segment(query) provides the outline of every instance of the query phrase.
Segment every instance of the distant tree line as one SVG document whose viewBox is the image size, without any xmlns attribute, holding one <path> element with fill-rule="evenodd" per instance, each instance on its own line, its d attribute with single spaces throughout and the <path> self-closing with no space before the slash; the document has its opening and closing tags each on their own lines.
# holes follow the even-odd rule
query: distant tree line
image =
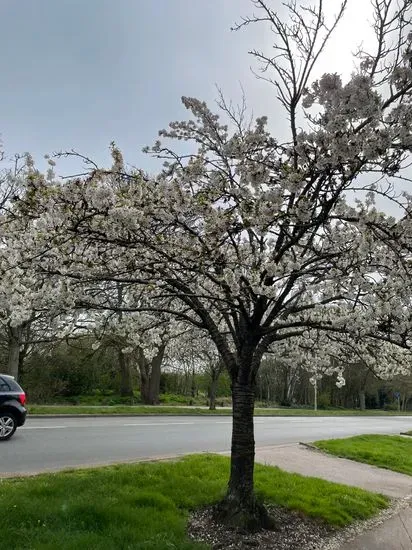
<svg viewBox="0 0 412 550">
<path fill-rule="evenodd" d="M 52 343 L 40 343 L 28 346 L 20 366 L 20 381 L 25 388 L 32 403 L 99 403 L 112 405 L 120 403 L 148 403 L 141 391 L 141 375 L 137 359 L 130 361 L 130 390 L 127 395 L 122 395 L 122 377 L 118 354 L 114 347 L 106 346 L 93 350 L 93 340 L 86 336 L 67 341 L 63 340 Z M 353 364 L 345 367 L 345 385 L 337 388 L 335 376 L 326 375 L 317 382 L 317 405 L 319 409 L 342 408 L 405 410 L 412 410 L 412 376 L 396 376 L 391 380 L 381 380 L 369 369 L 359 364 Z M 217 368 L 214 356 L 201 363 L 176 362 L 170 355 L 165 355 L 155 396 L 155 403 L 191 405 L 226 406 L 231 404 L 230 380 L 227 372 Z M 256 382 L 256 402 L 261 406 L 302 407 L 313 407 L 315 390 L 309 370 L 302 368 L 292 368 L 269 356 L 264 360 Z M 7 358 L 7 346 L 0 346 L 0 364 L 5 365 Z"/>
</svg>

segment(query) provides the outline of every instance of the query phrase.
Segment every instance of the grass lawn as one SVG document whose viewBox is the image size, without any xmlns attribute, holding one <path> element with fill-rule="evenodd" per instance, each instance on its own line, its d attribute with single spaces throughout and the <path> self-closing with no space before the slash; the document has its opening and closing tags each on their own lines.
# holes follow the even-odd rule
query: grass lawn
<svg viewBox="0 0 412 550">
<path fill-rule="evenodd" d="M 229 458 L 215 455 L 195 455 L 173 462 L 158 462 L 71 471 L 55 474 L 44 474 L 30 478 L 18 478 L 1 480 L 0 507 L 2 513 L 0 543 L 2 549 L 15 550 L 26 548 L 32 550 L 76 550 L 83 548 L 90 550 L 196 550 L 206 550 L 207 546 L 192 542 L 186 538 L 186 521 L 190 510 L 214 503 L 223 495 L 229 472 Z M 368 518 L 389 504 L 385 497 L 354 488 L 284 472 L 276 468 L 258 465 L 256 469 L 257 492 L 265 501 L 300 511 L 337 527 L 347 525 L 355 520 Z"/>
<path fill-rule="evenodd" d="M 319 448 L 335 455 L 374 465 L 380 467 L 407 474 L 412 476 L 412 440 L 405 437 L 398 436 L 376 435 L 362 435 L 349 438 L 318 441 L 313 444 Z"/>
<path fill-rule="evenodd" d="M 218 408 L 214 411 L 194 406 L 189 406 L 185 407 L 169 405 L 152 406 L 136 405 L 121 405 L 101 406 L 79 405 L 44 405 L 28 404 L 29 413 L 42 415 L 49 414 L 86 414 L 90 415 L 97 414 L 155 415 L 159 414 L 178 415 L 222 415 L 231 416 L 231 409 Z M 325 416 L 381 416 L 379 415 L 389 416 L 400 415 L 395 411 L 371 410 L 364 411 L 349 409 L 323 410 L 317 411 L 309 409 L 269 408 L 255 408 L 255 416 L 316 416 L 320 417 Z M 401 413 L 404 415 L 409 413 Z"/>
</svg>

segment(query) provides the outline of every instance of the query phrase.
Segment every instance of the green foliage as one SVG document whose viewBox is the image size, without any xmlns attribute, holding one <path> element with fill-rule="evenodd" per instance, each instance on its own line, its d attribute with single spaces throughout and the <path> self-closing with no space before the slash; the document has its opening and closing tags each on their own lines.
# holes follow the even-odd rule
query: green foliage
<svg viewBox="0 0 412 550">
<path fill-rule="evenodd" d="M 229 373 L 224 369 L 219 376 L 216 394 L 217 400 L 222 398 L 231 396 L 231 390 L 230 385 L 231 385 Z M 202 373 L 197 376 L 198 389 L 206 395 L 209 395 L 209 392 L 211 381 L 210 375 L 206 373 Z"/>
<path fill-rule="evenodd" d="M 111 359 L 108 355 L 101 357 L 92 351 L 87 339 L 76 342 L 76 346 L 60 343 L 49 352 L 39 350 L 29 357 L 26 363 L 21 381 L 31 399 L 40 402 L 49 402 L 57 398 L 72 398 L 72 402 L 77 403 L 77 395 L 90 393 L 96 388 L 117 389 L 118 387 Z"/>
<path fill-rule="evenodd" d="M 214 503 L 223 496 L 229 472 L 229 460 L 225 457 L 209 455 L 194 455 L 175 462 L 164 462 L 117 466 L 44 475 L 34 477 L 3 480 L 0 501 L 2 513 L 1 546 L 10 550 L 29 548 L 33 550 L 77 550 L 82 547 L 97 550 L 139 549 L 146 550 L 206 550 L 207 546 L 189 541 L 186 535 L 186 522 L 190 510 Z M 358 489 L 284 472 L 276 468 L 258 465 L 256 469 L 256 485 L 259 495 L 268 502 L 294 509 L 335 526 L 346 525 L 357 519 L 368 518 L 387 505 L 387 498 Z"/>
<path fill-rule="evenodd" d="M 317 404 L 318 408 L 322 410 L 326 410 L 327 409 L 331 406 L 331 402 L 330 395 L 328 392 L 323 392 L 318 395 Z"/>
<path fill-rule="evenodd" d="M 195 383 L 196 389 L 199 395 L 192 397 L 192 376 L 184 373 L 172 372 L 164 372 L 161 376 L 161 381 L 160 385 L 161 393 L 161 402 L 167 403 L 178 402 L 181 404 L 188 404 L 191 400 L 195 403 L 204 405 L 208 398 L 211 380 L 209 375 L 206 373 L 195 374 Z M 227 372 L 223 371 L 219 377 L 216 395 L 219 402 L 224 398 L 230 398 L 231 394 L 230 385 L 230 378 Z M 179 396 L 179 402 L 174 396 Z"/>
<path fill-rule="evenodd" d="M 412 440 L 399 436 L 375 435 L 362 435 L 349 438 L 317 441 L 315 444 L 318 448 L 340 457 L 348 458 L 405 474 L 412 475 Z"/>
<path fill-rule="evenodd" d="M 69 345 L 63 342 L 57 343 L 50 351 L 39 349 L 29 357 L 25 365 L 21 382 L 28 394 L 29 399 L 38 403 L 57 403 L 61 402 L 75 404 L 119 404 L 123 403 L 115 392 L 119 392 L 120 380 L 119 369 L 117 363 L 117 358 L 112 349 L 92 351 L 90 338 L 83 338 Z M 137 372 L 135 369 L 135 378 L 134 382 L 137 386 Z M 104 399 L 110 395 L 112 399 Z"/>
<path fill-rule="evenodd" d="M 386 403 L 383 408 L 384 408 L 385 411 L 397 411 L 398 409 L 398 404 L 397 402 L 393 402 L 391 403 Z"/>
<path fill-rule="evenodd" d="M 168 404 L 188 405 L 191 398 L 187 396 L 183 395 L 167 393 L 164 393 L 160 395 L 160 402 L 167 405 Z"/>
</svg>

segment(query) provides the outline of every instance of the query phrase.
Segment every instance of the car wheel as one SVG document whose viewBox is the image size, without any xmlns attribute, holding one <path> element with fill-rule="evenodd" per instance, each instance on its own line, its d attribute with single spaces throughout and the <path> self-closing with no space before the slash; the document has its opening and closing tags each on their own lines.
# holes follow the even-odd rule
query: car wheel
<svg viewBox="0 0 412 550">
<path fill-rule="evenodd" d="M 16 430 L 17 426 L 16 420 L 14 416 L 10 413 L 0 413 L 0 441 L 4 441 L 10 439 Z"/>
</svg>

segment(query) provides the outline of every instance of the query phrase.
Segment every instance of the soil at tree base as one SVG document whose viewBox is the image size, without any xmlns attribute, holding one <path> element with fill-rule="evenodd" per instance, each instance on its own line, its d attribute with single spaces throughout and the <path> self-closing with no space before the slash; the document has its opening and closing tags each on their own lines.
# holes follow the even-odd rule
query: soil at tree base
<svg viewBox="0 0 412 550">
<path fill-rule="evenodd" d="M 320 550 L 333 536 L 337 530 L 319 521 L 305 517 L 300 513 L 273 506 L 266 506 L 268 513 L 276 522 L 277 530 L 269 530 L 263 529 L 253 533 L 248 533 L 238 528 L 231 528 L 216 520 L 216 507 L 209 507 L 193 512 L 188 523 L 188 535 L 194 540 L 209 544 L 213 550 L 249 550 L 254 547 L 263 550 Z"/>
</svg>

